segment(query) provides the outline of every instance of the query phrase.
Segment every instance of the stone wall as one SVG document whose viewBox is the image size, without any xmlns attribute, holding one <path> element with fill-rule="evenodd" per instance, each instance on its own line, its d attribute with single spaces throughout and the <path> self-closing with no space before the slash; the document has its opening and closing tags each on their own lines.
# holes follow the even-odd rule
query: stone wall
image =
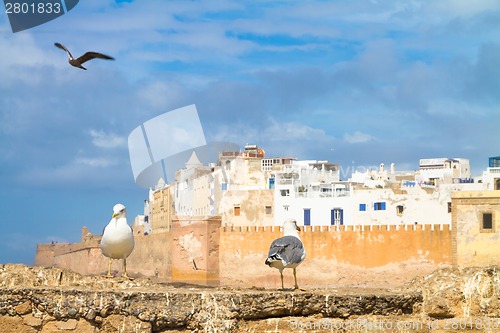
<svg viewBox="0 0 500 333">
<path fill-rule="evenodd" d="M 176 217 L 173 222 L 172 231 L 158 234 L 135 236 L 135 249 L 126 261 L 129 275 L 155 277 L 163 281 L 215 285 L 246 287 L 254 286 L 275 288 L 281 286 L 278 270 L 269 268 L 264 263 L 271 242 L 282 235 L 280 227 L 221 227 L 220 217 L 206 219 L 184 218 Z M 388 275 L 378 282 L 383 284 L 387 280 L 405 282 L 428 273 L 441 266 L 451 264 L 451 231 L 448 225 L 415 225 L 411 226 L 371 226 L 303 227 L 301 234 L 307 253 L 306 261 L 298 268 L 299 285 L 306 287 L 325 287 L 344 283 L 341 279 L 346 279 L 353 284 L 369 284 L 377 276 Z M 86 235 L 81 243 L 71 244 L 40 245 L 35 262 L 40 266 L 57 266 L 67 268 L 84 275 L 106 274 L 108 260 L 101 253 L 97 238 Z M 121 274 L 123 270 L 121 261 L 114 260 L 112 270 Z M 285 271 L 286 284 L 292 286 L 294 281 L 291 272 Z"/>
<path fill-rule="evenodd" d="M 380 289 L 368 288 L 313 288 L 309 290 L 283 291 L 260 289 L 185 287 L 156 282 L 148 278 L 139 278 L 132 281 L 122 278 L 108 279 L 101 276 L 82 276 L 74 272 L 59 268 L 28 267 L 23 265 L 0 265 L 0 332 L 43 333 L 114 333 L 205 332 L 350 332 L 354 333 L 379 332 L 396 332 L 400 333 L 419 332 L 470 332 L 495 333 L 499 331 L 500 305 L 500 269 L 497 265 L 484 268 L 450 269 L 438 270 L 423 278 L 415 280 L 408 286 L 391 290 L 389 286 Z"/>
<path fill-rule="evenodd" d="M 296 270 L 300 287 L 325 287 L 338 285 L 341 279 L 345 277 L 361 284 L 367 284 L 374 279 L 373 274 L 381 274 L 388 273 L 387 279 L 394 281 L 403 276 L 407 280 L 430 272 L 441 265 L 451 265 L 451 231 L 448 225 L 417 225 L 413 226 L 371 226 L 303 227 L 300 235 L 306 249 L 306 261 Z M 277 270 L 264 265 L 271 242 L 282 235 L 279 227 L 230 227 L 222 229 L 220 241 L 220 273 L 221 285 L 242 286 L 256 286 L 276 288 L 281 286 L 280 276 Z M 285 270 L 285 282 L 289 287 L 293 286 L 293 275 Z"/>
<path fill-rule="evenodd" d="M 454 234 L 453 237 L 453 246 L 454 250 L 453 259 L 453 264 L 459 267 L 476 266 L 485 266 L 497 264 L 500 253 L 500 247 L 498 246 L 500 239 L 500 191 L 465 191 L 463 192 L 457 192 L 452 194 L 452 217 Z M 483 213 L 488 213 L 492 214 L 492 228 L 488 230 L 482 229 L 482 223 Z"/>
</svg>

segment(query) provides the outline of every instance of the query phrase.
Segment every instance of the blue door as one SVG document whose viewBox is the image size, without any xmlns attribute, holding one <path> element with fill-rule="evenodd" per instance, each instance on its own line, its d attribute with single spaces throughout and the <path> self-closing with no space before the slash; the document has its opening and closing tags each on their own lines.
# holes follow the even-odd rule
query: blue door
<svg viewBox="0 0 500 333">
<path fill-rule="evenodd" d="M 304 209 L 304 225 L 310 225 L 310 209 Z"/>
<path fill-rule="evenodd" d="M 275 187 L 275 178 L 269 178 L 269 184 L 268 188 L 270 189 L 274 189 Z"/>
</svg>

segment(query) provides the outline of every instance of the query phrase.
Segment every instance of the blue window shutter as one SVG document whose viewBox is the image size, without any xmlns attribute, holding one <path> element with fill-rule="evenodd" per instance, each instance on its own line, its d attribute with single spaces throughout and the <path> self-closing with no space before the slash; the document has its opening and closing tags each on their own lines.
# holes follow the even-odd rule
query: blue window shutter
<svg viewBox="0 0 500 333">
<path fill-rule="evenodd" d="M 381 205 L 381 210 L 385 210 L 386 208 L 386 202 L 382 202 Z"/>
<path fill-rule="evenodd" d="M 304 225 L 310 225 L 310 209 L 304 209 Z"/>
<path fill-rule="evenodd" d="M 359 204 L 359 211 L 366 211 L 366 204 Z"/>
<path fill-rule="evenodd" d="M 340 225 L 343 225 L 343 209 L 340 209 Z"/>
</svg>

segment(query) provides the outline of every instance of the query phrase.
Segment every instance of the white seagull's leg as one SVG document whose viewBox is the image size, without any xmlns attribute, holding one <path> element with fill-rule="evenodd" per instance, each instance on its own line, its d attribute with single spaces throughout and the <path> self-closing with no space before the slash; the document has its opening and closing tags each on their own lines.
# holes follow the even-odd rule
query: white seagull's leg
<svg viewBox="0 0 500 333">
<path fill-rule="evenodd" d="M 126 264 L 126 258 L 122 259 L 124 260 L 124 272 L 123 276 L 124 278 L 128 278 L 129 280 L 133 280 L 136 278 L 130 277 L 127 275 Z"/>
<path fill-rule="evenodd" d="M 126 265 L 126 258 L 124 258 L 123 261 L 124 268 L 124 272 L 123 277 L 128 278 L 127 274 Z"/>
<path fill-rule="evenodd" d="M 112 278 L 113 276 L 111 274 L 111 266 L 112 260 L 110 257 L 108 264 L 108 273 L 106 277 L 108 278 Z"/>
<path fill-rule="evenodd" d="M 293 273 L 295 281 L 295 289 L 299 289 L 297 282 L 296 272 L 296 268 L 293 268 Z"/>
</svg>

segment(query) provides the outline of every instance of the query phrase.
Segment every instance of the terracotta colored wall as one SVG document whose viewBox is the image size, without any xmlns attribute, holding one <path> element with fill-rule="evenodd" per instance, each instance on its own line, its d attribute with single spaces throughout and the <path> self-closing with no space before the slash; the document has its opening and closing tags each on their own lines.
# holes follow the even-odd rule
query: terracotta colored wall
<svg viewBox="0 0 500 333">
<path fill-rule="evenodd" d="M 135 235 L 135 249 L 127 260 L 128 274 L 139 276 L 157 277 L 161 280 L 167 281 L 214 285 L 238 286 L 279 287 L 280 281 L 278 271 L 267 267 L 264 263 L 271 242 L 282 235 L 279 227 L 235 227 L 221 228 L 221 218 L 202 219 L 177 217 L 173 221 L 172 232 L 143 236 Z M 365 274 L 367 269 L 376 269 L 396 264 L 396 274 L 412 263 L 416 268 L 416 274 L 425 262 L 432 270 L 440 264 L 447 264 L 451 262 L 451 232 L 448 226 L 426 226 L 426 230 L 420 225 L 397 229 L 393 226 L 348 228 L 342 227 L 306 227 L 301 234 L 307 253 L 306 261 L 299 267 L 298 274 L 301 286 L 330 286 L 345 278 L 349 279 L 349 274 Z M 102 255 L 96 239 L 91 237 L 92 243 L 89 247 L 85 242 L 74 244 L 56 244 L 52 264 L 71 269 L 82 274 L 106 274 L 108 260 Z M 44 250 L 37 254 L 38 263 L 48 262 L 47 257 L 51 254 L 43 247 L 38 248 Z M 123 273 L 122 261 L 114 260 L 112 270 Z M 287 284 L 292 285 L 291 272 L 285 271 Z"/>
<path fill-rule="evenodd" d="M 448 226 L 427 225 L 425 230 L 421 224 L 396 230 L 394 226 L 369 227 L 353 229 L 341 227 L 319 228 L 306 227 L 300 234 L 306 249 L 306 260 L 297 270 L 301 281 L 299 285 L 310 286 L 330 286 L 342 271 L 356 267 L 363 269 L 375 268 L 397 264 L 412 263 L 418 266 L 421 263 L 431 263 L 435 268 L 440 264 L 451 264 L 451 231 Z M 221 285 L 239 285 L 271 287 L 279 286 L 280 282 L 278 270 L 268 268 L 264 263 L 270 245 L 273 240 L 281 236 L 280 228 L 264 227 L 238 228 L 222 228 L 220 244 L 220 267 Z M 293 286 L 293 279 L 288 281 Z"/>
<path fill-rule="evenodd" d="M 177 217 L 173 222 L 172 235 L 173 241 L 171 249 L 172 257 L 172 268 L 171 281 L 176 281 L 188 283 L 215 285 L 219 285 L 219 249 L 220 227 L 221 222 L 220 217 L 215 217 L 203 220 L 187 217 Z"/>
<path fill-rule="evenodd" d="M 35 261 L 35 265 L 40 266 L 47 266 L 56 265 L 62 267 L 67 268 L 84 275 L 101 274 L 103 275 L 107 273 L 108 265 L 108 258 L 103 256 L 100 249 L 98 239 L 96 241 L 89 244 L 85 242 L 73 244 L 54 244 L 53 256 L 49 258 L 50 254 L 46 249 L 47 245 L 39 245 L 37 255 Z M 171 253 L 170 249 L 172 242 L 172 237 L 171 233 L 158 234 L 145 236 L 141 235 L 135 235 L 135 245 L 134 250 L 131 255 L 127 258 L 127 271 L 133 275 L 156 276 L 162 279 L 170 279 L 171 273 Z M 116 271 L 121 275 L 123 272 L 123 260 L 112 260 L 112 271 Z"/>
<path fill-rule="evenodd" d="M 220 224 L 220 217 L 207 219 L 187 218 L 176 217 L 173 221 L 173 231 L 144 236 L 136 231 L 134 236 L 135 244 L 134 250 L 127 260 L 127 272 L 133 276 L 140 276 L 155 277 L 164 281 L 178 281 L 203 284 L 218 284 L 219 266 L 219 257 L 218 248 Z M 70 269 L 81 274 L 88 275 L 98 274 L 106 275 L 108 267 L 108 259 L 102 255 L 99 244 L 100 237 L 95 235 L 82 233 L 82 242 L 73 244 L 39 244 L 34 265 L 41 266 L 48 266 L 55 265 Z M 112 270 L 121 275 L 123 271 L 123 260 L 112 260 Z"/>
</svg>

